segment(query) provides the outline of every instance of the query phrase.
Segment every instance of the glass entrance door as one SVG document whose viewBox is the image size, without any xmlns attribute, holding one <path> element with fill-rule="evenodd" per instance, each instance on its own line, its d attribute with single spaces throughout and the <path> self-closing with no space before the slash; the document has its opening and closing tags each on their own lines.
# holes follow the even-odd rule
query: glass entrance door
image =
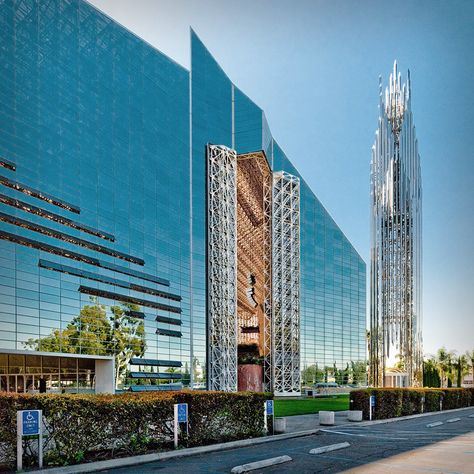
<svg viewBox="0 0 474 474">
<path fill-rule="evenodd" d="M 7 378 L 7 389 L 9 392 L 13 392 L 24 393 L 25 391 L 25 382 L 24 375 L 9 375 L 5 378 Z"/>
</svg>

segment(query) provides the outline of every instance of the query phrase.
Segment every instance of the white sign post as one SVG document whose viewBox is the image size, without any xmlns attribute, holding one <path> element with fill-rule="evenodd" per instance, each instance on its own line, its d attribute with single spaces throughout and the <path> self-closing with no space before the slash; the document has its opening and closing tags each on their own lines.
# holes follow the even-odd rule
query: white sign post
<svg viewBox="0 0 474 474">
<path fill-rule="evenodd" d="M 371 395 L 369 401 L 369 419 L 371 422 L 372 418 L 373 407 L 375 407 L 375 395 Z"/>
<path fill-rule="evenodd" d="M 23 461 L 23 437 L 28 436 L 38 436 L 38 454 L 39 468 L 42 469 L 43 465 L 43 443 L 42 420 L 42 410 L 21 410 L 17 412 L 17 470 L 21 472 Z"/>
<path fill-rule="evenodd" d="M 264 403 L 264 428 L 266 433 L 268 433 L 268 417 L 271 416 L 272 418 L 272 435 L 274 432 L 274 401 L 272 400 L 266 400 Z"/>
<path fill-rule="evenodd" d="M 174 446 L 177 450 L 178 444 L 179 423 L 186 423 L 186 433 L 189 434 L 188 427 L 188 403 L 182 403 L 180 404 L 174 404 Z"/>
</svg>

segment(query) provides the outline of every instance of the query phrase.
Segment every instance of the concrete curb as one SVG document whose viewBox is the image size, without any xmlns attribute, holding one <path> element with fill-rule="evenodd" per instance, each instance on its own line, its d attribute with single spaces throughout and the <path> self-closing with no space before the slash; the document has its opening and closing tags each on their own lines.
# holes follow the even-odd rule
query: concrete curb
<svg viewBox="0 0 474 474">
<path fill-rule="evenodd" d="M 447 423 L 450 423 L 457 422 L 461 420 L 462 419 L 458 417 L 456 418 L 449 419 L 445 422 Z"/>
<path fill-rule="evenodd" d="M 276 457 L 254 462 L 245 464 L 243 465 L 235 466 L 231 471 L 232 474 L 240 474 L 259 469 L 292 461 L 292 458 L 286 455 Z"/>
<path fill-rule="evenodd" d="M 350 422 L 328 428 L 320 427 L 314 429 L 257 438 L 254 438 L 211 445 L 150 454 L 100 461 L 70 466 L 31 471 L 28 471 L 29 474 L 75 474 L 93 472 L 122 467 L 127 467 L 159 461 L 164 460 L 201 454 L 230 449 L 244 447 L 276 441 L 312 435 L 320 431 L 324 428 L 324 432 L 329 432 L 333 429 L 350 426 L 368 426 L 389 423 L 399 421 L 462 411 L 473 409 L 473 407 L 462 408 L 437 412 L 430 412 L 389 419 L 368 421 L 355 423 Z"/>
<path fill-rule="evenodd" d="M 458 412 L 473 409 L 474 407 L 466 407 L 455 409 L 440 411 L 423 413 L 394 418 L 378 420 L 367 421 L 355 423 L 353 422 L 350 423 L 351 426 L 365 426 L 381 424 L 389 423 L 406 420 L 426 417 Z M 346 424 L 338 426 L 348 426 Z"/>
<path fill-rule="evenodd" d="M 350 443 L 346 442 L 341 442 L 343 443 L 340 443 L 324 446 L 317 448 L 311 449 L 308 454 L 312 454 L 315 455 L 333 451 L 341 449 L 348 447 L 350 447 Z"/>
<path fill-rule="evenodd" d="M 439 421 L 437 422 L 435 422 L 427 424 L 426 427 L 429 428 L 440 426 L 444 424 L 443 422 Z"/>
</svg>

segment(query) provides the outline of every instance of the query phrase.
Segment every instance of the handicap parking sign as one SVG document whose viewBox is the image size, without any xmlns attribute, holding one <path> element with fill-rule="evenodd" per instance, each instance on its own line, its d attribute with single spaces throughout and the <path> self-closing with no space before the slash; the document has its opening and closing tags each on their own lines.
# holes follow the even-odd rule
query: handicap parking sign
<svg viewBox="0 0 474 474">
<path fill-rule="evenodd" d="M 371 407 L 375 407 L 376 402 L 375 395 L 371 395 L 370 398 L 370 405 Z"/>
<path fill-rule="evenodd" d="M 21 419 L 22 433 L 24 436 L 29 435 L 40 435 L 40 410 L 24 410 L 22 412 Z"/>
<path fill-rule="evenodd" d="M 266 414 L 269 415 L 273 415 L 273 400 L 267 400 L 266 403 Z"/>
<path fill-rule="evenodd" d="M 180 403 L 182 404 L 177 404 L 178 410 L 177 408 L 178 422 L 180 423 L 184 423 L 188 421 L 188 404 L 186 403 Z"/>
</svg>

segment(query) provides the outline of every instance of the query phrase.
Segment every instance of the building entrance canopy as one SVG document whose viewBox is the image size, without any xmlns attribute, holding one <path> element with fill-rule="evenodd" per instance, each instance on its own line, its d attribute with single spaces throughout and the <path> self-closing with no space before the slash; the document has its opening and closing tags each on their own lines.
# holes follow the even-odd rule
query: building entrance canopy
<svg viewBox="0 0 474 474">
<path fill-rule="evenodd" d="M 70 354 L 61 354 L 26 351 L 11 351 L 1 350 L 0 355 L 0 391 L 24 393 L 97 393 L 103 392 L 114 393 L 114 363 L 113 358 L 101 356 L 81 356 Z"/>
</svg>

